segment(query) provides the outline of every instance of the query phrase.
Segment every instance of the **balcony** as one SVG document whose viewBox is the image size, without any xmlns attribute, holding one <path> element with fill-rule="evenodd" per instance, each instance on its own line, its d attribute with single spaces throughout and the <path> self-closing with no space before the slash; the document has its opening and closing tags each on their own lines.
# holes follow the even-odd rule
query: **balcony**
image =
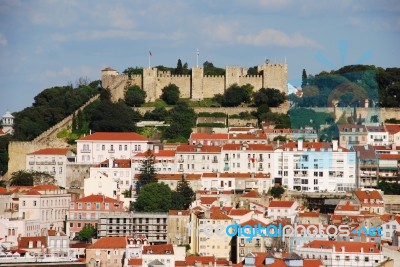
<svg viewBox="0 0 400 267">
<path fill-rule="evenodd" d="M 87 149 L 81 149 L 80 152 L 83 153 L 91 153 L 91 150 Z"/>
<path fill-rule="evenodd" d="M 218 159 L 214 159 L 213 158 L 212 163 L 218 163 Z"/>
<path fill-rule="evenodd" d="M 63 162 L 59 162 L 56 164 L 60 165 L 63 165 Z"/>
<path fill-rule="evenodd" d="M 361 143 L 359 141 L 355 141 L 351 140 L 353 141 L 348 141 L 348 144 L 351 145 L 357 145 Z"/>
<path fill-rule="evenodd" d="M 225 161 L 229 161 L 231 159 L 229 157 L 225 157 L 224 160 Z"/>
<path fill-rule="evenodd" d="M 224 171 L 229 171 L 229 167 L 224 167 Z"/>
<path fill-rule="evenodd" d="M 258 158 L 257 161 L 259 162 L 263 162 L 265 160 L 262 158 Z"/>
<path fill-rule="evenodd" d="M 184 161 L 184 159 L 183 158 L 179 158 L 178 161 L 179 163 L 183 163 Z"/>
<path fill-rule="evenodd" d="M 115 150 L 111 149 L 113 150 L 109 149 L 111 150 L 108 150 L 108 153 L 115 153 Z"/>
<path fill-rule="evenodd" d="M 183 172 L 184 170 L 185 169 L 181 168 L 177 170 L 180 172 Z"/>
<path fill-rule="evenodd" d="M 259 167 L 258 170 L 259 171 L 263 171 L 265 169 L 263 167 Z"/>
<path fill-rule="evenodd" d="M 377 138 L 372 140 L 375 142 L 383 142 L 383 139 L 381 138 Z"/>
<path fill-rule="evenodd" d="M 29 165 L 34 165 L 36 163 L 33 161 L 29 161 Z"/>
</svg>

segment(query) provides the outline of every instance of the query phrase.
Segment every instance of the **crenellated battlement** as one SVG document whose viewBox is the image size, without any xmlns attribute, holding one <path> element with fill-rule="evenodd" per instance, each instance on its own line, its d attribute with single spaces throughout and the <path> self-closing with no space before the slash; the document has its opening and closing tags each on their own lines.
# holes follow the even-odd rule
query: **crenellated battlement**
<svg viewBox="0 0 400 267">
<path fill-rule="evenodd" d="M 275 88 L 283 92 L 287 93 L 287 64 L 281 63 L 265 63 L 257 67 L 262 75 L 248 75 L 248 68 L 233 65 L 225 67 L 225 75 L 204 75 L 204 69 L 200 67 L 193 67 L 191 75 L 181 75 L 171 74 L 171 71 L 160 71 L 156 68 L 145 68 L 142 75 L 132 75 L 129 79 L 128 75 L 120 74 L 115 70 L 111 68 L 107 68 L 102 71 L 102 77 L 103 87 L 110 88 L 113 100 L 123 99 L 125 90 L 127 86 L 136 85 L 143 89 L 147 94 L 147 101 L 153 101 L 160 97 L 163 88 L 171 83 L 176 84 L 179 88 L 181 93 L 181 97 L 196 99 L 210 98 L 216 94 L 220 94 L 224 93 L 226 89 L 235 83 L 239 85 L 251 84 L 256 92 L 263 87 Z"/>
</svg>

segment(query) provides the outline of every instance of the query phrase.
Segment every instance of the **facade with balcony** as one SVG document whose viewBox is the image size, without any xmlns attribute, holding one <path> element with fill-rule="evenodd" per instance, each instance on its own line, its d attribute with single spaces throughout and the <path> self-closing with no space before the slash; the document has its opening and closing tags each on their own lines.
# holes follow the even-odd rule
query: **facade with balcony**
<svg viewBox="0 0 400 267">
<path fill-rule="evenodd" d="M 124 209 L 122 201 L 101 195 L 89 195 L 89 196 L 81 198 L 71 202 L 69 207 L 68 214 L 66 222 L 66 232 L 69 237 L 72 238 L 78 234 L 86 224 L 90 224 L 97 227 L 99 219 L 102 214 L 106 214 L 110 212 L 120 212 L 124 211 Z"/>
<path fill-rule="evenodd" d="M 177 147 L 175 156 L 175 160 L 176 164 L 175 169 L 178 173 L 190 173 L 199 174 L 207 172 L 218 172 L 222 170 L 220 170 L 221 154 L 221 146 L 207 146 L 198 144 L 196 145 L 181 145 Z"/>
<path fill-rule="evenodd" d="M 273 173 L 273 149 L 272 145 L 262 144 L 251 144 L 243 143 L 241 144 L 227 144 L 223 146 L 221 151 L 222 161 L 220 166 L 221 172 L 239 172 L 262 173 Z"/>
<path fill-rule="evenodd" d="M 172 174 L 176 173 L 176 169 L 175 156 L 176 152 L 173 150 L 160 150 L 159 147 L 155 147 L 151 152 L 154 157 L 155 162 L 154 163 L 154 167 L 159 174 Z M 147 150 L 146 152 L 142 152 L 135 154 L 132 158 L 133 169 L 135 173 L 140 173 L 143 163 L 146 159 L 147 155 Z"/>
<path fill-rule="evenodd" d="M 339 135 L 339 145 L 342 147 L 349 149 L 353 146 L 358 145 L 365 145 L 368 143 L 366 126 L 362 125 L 348 124 L 340 124 L 342 125 L 338 125 Z"/>
<path fill-rule="evenodd" d="M 367 143 L 374 146 L 385 146 L 389 144 L 389 134 L 386 130 L 384 126 L 366 126 L 366 129 L 368 133 L 367 138 Z"/>
<path fill-rule="evenodd" d="M 132 132 L 98 132 L 77 140 L 77 153 L 76 162 L 82 164 L 98 164 L 107 159 L 129 159 L 134 155 L 140 152 L 144 152 L 149 148 L 148 143 L 148 138 Z"/>
<path fill-rule="evenodd" d="M 106 214 L 102 214 L 100 217 L 98 227 L 98 237 L 111 236 L 127 236 L 142 235 L 146 236 L 149 243 L 154 244 L 165 244 L 167 241 L 167 224 L 168 212 L 111 212 Z"/>
<path fill-rule="evenodd" d="M 400 153 L 396 152 L 393 152 L 389 154 L 381 154 L 377 155 L 379 162 L 379 178 L 385 181 L 390 182 L 396 182 L 398 183 L 400 179 Z"/>
<path fill-rule="evenodd" d="M 290 190 L 295 190 L 307 192 L 330 191 L 348 191 L 352 189 L 356 186 L 356 153 L 338 146 L 337 140 L 333 140 L 333 143 L 315 142 L 304 142 L 300 140 L 297 142 L 290 142 L 278 148 L 274 152 L 274 164 L 273 174 L 274 182 L 284 185 Z"/>
<path fill-rule="evenodd" d="M 353 146 L 351 150 L 357 152 L 358 170 L 358 187 L 365 188 L 372 188 L 377 186 L 378 174 L 378 159 L 374 147 L 370 145 L 365 145 L 363 146 Z"/>
<path fill-rule="evenodd" d="M 66 188 L 66 173 L 67 157 L 74 155 L 66 148 L 48 148 L 46 149 L 42 149 L 26 155 L 26 170 L 29 171 L 45 172 L 53 176 L 56 180 L 56 184 L 62 187 Z"/>
</svg>

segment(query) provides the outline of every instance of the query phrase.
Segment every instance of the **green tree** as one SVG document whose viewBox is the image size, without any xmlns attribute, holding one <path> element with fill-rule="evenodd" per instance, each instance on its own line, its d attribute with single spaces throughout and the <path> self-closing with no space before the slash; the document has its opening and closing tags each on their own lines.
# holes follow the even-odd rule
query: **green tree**
<svg viewBox="0 0 400 267">
<path fill-rule="evenodd" d="M 304 88 L 307 84 L 307 74 L 305 69 L 303 69 L 302 74 L 302 82 L 301 87 Z"/>
<path fill-rule="evenodd" d="M 85 225 L 82 229 L 78 234 L 78 237 L 80 241 L 83 241 L 87 243 L 92 239 L 90 238 L 97 237 L 97 230 L 92 224 L 88 223 L 89 224 L 85 224 Z"/>
<path fill-rule="evenodd" d="M 282 186 L 275 186 L 270 189 L 270 193 L 274 198 L 278 198 L 280 199 L 285 190 Z"/>
<path fill-rule="evenodd" d="M 183 207 L 184 209 L 188 209 L 190 206 L 190 204 L 194 201 L 195 197 L 195 193 L 189 185 L 187 181 L 183 176 L 182 179 L 178 184 L 176 191 L 183 197 L 184 203 Z"/>
<path fill-rule="evenodd" d="M 128 75 L 129 79 L 132 75 L 141 75 L 143 72 L 143 68 L 138 67 L 136 66 L 135 68 L 131 67 L 129 67 L 122 72 L 127 75 Z"/>
<path fill-rule="evenodd" d="M 239 86 L 236 84 L 232 84 L 226 91 L 223 96 L 222 105 L 228 107 L 233 107 L 238 106 L 243 103 L 249 103 L 251 100 L 252 87 L 251 85 Z"/>
<path fill-rule="evenodd" d="M 150 111 L 148 111 L 144 114 L 143 119 L 147 120 L 164 121 L 165 121 L 168 116 L 168 111 L 163 107 L 156 107 L 155 109 L 149 112 Z"/>
<path fill-rule="evenodd" d="M 253 66 L 255 67 L 250 67 L 247 72 L 247 75 L 259 75 L 258 68 L 257 66 Z"/>
<path fill-rule="evenodd" d="M 174 84 L 169 84 L 169 85 L 165 87 L 162 89 L 162 93 L 160 97 L 163 100 L 169 105 L 174 105 L 178 102 L 180 94 L 179 88 Z"/>
<path fill-rule="evenodd" d="M 33 181 L 33 177 L 30 173 L 23 170 L 18 170 L 20 171 L 14 172 L 11 174 L 10 185 L 13 186 L 32 186 L 34 185 Z"/>
<path fill-rule="evenodd" d="M 163 183 L 159 183 L 153 182 L 155 183 L 150 183 L 143 186 L 138 194 L 136 202 L 133 205 L 135 211 L 156 212 L 165 212 L 171 209 L 172 203 L 172 192 L 168 185 Z"/>
<path fill-rule="evenodd" d="M 125 93 L 124 99 L 126 104 L 131 107 L 135 107 L 140 106 L 144 103 L 147 95 L 145 91 L 140 88 L 139 86 L 135 85 L 128 87 Z"/>
<path fill-rule="evenodd" d="M 155 166 L 155 157 L 150 149 L 146 151 L 146 157 L 142 164 L 140 168 L 140 172 L 138 180 L 138 188 L 140 192 L 141 188 L 150 183 L 154 183 L 158 181 L 156 177 L 157 173 L 154 164 Z"/>
<path fill-rule="evenodd" d="M 171 208 L 169 209 L 177 210 L 181 210 L 185 209 L 184 206 L 185 203 L 184 196 L 178 192 L 174 191 L 171 191 Z"/>
<path fill-rule="evenodd" d="M 8 162 L 9 158 L 8 153 L 8 146 L 13 137 L 10 135 L 2 135 L 4 136 L 0 136 L 0 177 L 8 171 Z"/>
<path fill-rule="evenodd" d="M 283 103 L 286 99 L 286 98 L 285 94 L 281 92 L 277 89 L 269 88 L 261 88 L 259 91 L 254 93 L 253 97 L 255 105 L 258 106 L 265 104 L 269 106 L 270 107 L 277 107 Z"/>
<path fill-rule="evenodd" d="M 175 74 L 179 75 L 183 74 L 183 68 L 182 64 L 181 59 L 178 59 L 177 66 L 174 72 Z"/>
<path fill-rule="evenodd" d="M 7 182 L 4 180 L 0 180 L 0 187 L 4 187 L 4 189 L 7 185 Z"/>
<path fill-rule="evenodd" d="M 170 127 L 166 128 L 164 132 L 164 137 L 167 139 L 187 139 L 190 135 L 192 131 L 192 127 L 194 127 L 196 122 L 196 114 L 194 110 L 188 106 L 188 104 L 184 101 L 180 100 L 170 111 L 169 113 L 171 121 L 172 121 Z"/>
</svg>

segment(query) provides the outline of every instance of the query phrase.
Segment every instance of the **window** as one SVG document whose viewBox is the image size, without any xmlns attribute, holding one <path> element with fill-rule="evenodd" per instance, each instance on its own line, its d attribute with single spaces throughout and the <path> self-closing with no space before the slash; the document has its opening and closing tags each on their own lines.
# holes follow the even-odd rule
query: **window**
<svg viewBox="0 0 400 267">
<path fill-rule="evenodd" d="M 82 203 L 78 203 L 78 209 L 82 209 Z"/>
<path fill-rule="evenodd" d="M 109 203 L 105 203 L 105 209 L 108 210 L 109 208 Z"/>
<path fill-rule="evenodd" d="M 365 257 L 364 260 L 365 262 L 369 262 L 369 257 Z"/>
<path fill-rule="evenodd" d="M 37 206 L 37 201 L 35 201 L 37 200 L 33 201 L 33 206 Z"/>
<path fill-rule="evenodd" d="M 22 206 L 25 206 L 26 205 L 26 201 L 22 201 Z"/>
<path fill-rule="evenodd" d="M 122 145 L 119 145 L 119 151 L 122 151 Z"/>
<path fill-rule="evenodd" d="M 124 145 L 124 150 L 127 151 L 127 145 Z"/>
<path fill-rule="evenodd" d="M 110 150 L 113 151 L 114 151 L 114 149 L 113 145 L 110 145 Z"/>
<path fill-rule="evenodd" d="M 63 170 L 63 168 L 61 167 L 59 167 L 59 174 L 62 174 Z"/>
<path fill-rule="evenodd" d="M 102 145 L 102 151 L 106 150 L 105 149 L 105 145 Z"/>
<path fill-rule="evenodd" d="M 87 203 L 87 208 L 86 206 L 87 209 L 91 209 L 91 203 Z"/>
</svg>

